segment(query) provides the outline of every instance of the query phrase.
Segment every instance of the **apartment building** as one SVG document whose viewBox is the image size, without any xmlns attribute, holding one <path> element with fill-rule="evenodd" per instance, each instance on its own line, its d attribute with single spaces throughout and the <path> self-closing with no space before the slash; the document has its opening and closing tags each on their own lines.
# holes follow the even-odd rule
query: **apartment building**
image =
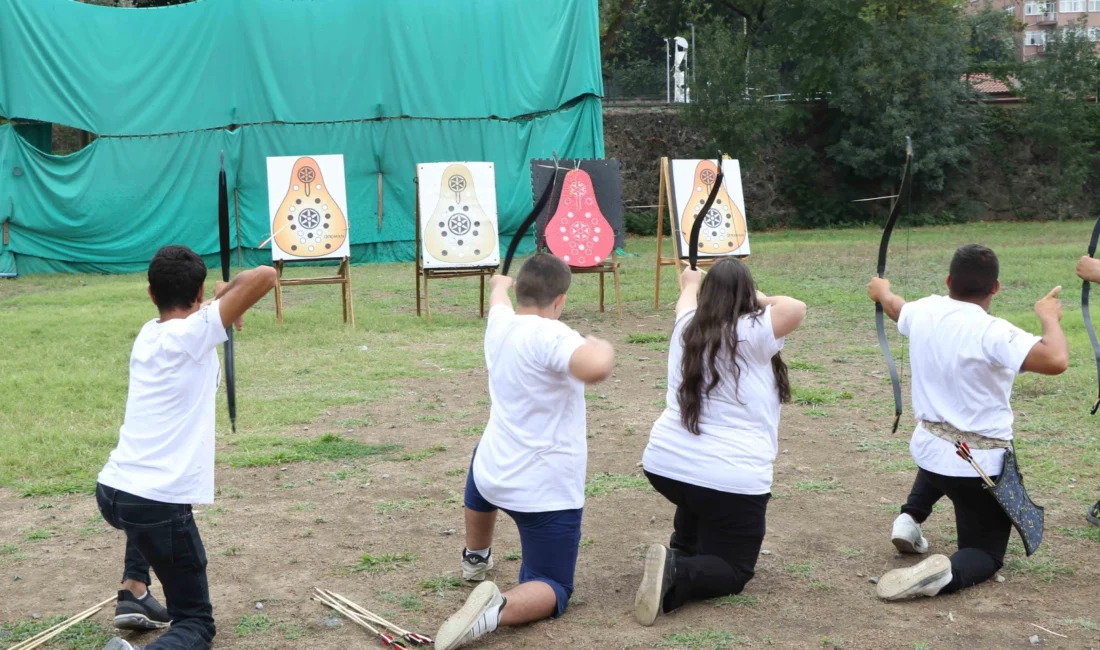
<svg viewBox="0 0 1100 650">
<path fill-rule="evenodd" d="M 1016 0 L 993 0 L 994 7 L 1013 14 L 1018 21 L 1024 25 L 1020 50 L 1020 55 L 1025 60 L 1041 56 L 1049 34 L 1056 29 L 1076 26 L 1081 17 L 1087 18 L 1086 34 L 1091 40 L 1100 43 L 1100 0 L 1048 0 L 1038 1 Z M 981 0 L 971 0 L 971 8 L 981 7 Z"/>
</svg>

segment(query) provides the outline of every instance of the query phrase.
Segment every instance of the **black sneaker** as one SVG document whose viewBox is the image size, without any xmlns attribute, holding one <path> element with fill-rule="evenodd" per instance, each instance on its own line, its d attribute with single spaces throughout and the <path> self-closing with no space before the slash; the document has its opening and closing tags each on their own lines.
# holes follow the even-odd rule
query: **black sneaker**
<svg viewBox="0 0 1100 650">
<path fill-rule="evenodd" d="M 142 646 L 139 646 L 131 644 L 127 641 L 117 637 L 111 639 L 103 649 L 104 650 L 143 650 Z"/>
<path fill-rule="evenodd" d="M 171 619 L 167 611 L 155 598 L 150 591 L 143 599 L 138 599 L 128 590 L 119 590 L 114 621 L 114 626 L 119 629 L 128 630 L 153 630 L 167 628 L 171 623 Z M 117 646 L 121 650 L 127 646 Z"/>
<path fill-rule="evenodd" d="M 677 553 L 660 544 L 653 544 L 648 548 L 645 559 L 643 577 L 637 592 L 635 602 L 635 614 L 637 622 L 644 626 L 651 626 L 662 609 L 662 604 L 666 595 L 672 587 L 675 569 L 675 558 Z"/>
</svg>

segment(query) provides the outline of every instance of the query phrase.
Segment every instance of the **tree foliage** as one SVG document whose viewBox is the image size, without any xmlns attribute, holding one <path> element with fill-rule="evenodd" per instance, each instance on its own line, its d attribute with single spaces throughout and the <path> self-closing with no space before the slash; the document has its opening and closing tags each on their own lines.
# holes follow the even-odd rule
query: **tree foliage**
<svg viewBox="0 0 1100 650">
<path fill-rule="evenodd" d="M 1086 22 L 1082 19 L 1075 27 L 1055 32 L 1048 38 L 1043 56 L 1036 61 L 1020 67 L 1018 74 L 1022 93 L 1027 102 L 1027 119 L 1023 124 L 1023 129 L 1039 152 L 1045 154 L 1057 170 L 1055 184 L 1058 200 L 1058 217 L 1062 219 L 1065 201 L 1082 189 L 1091 176 L 1095 177 L 1095 167 L 1100 159 L 1100 113 L 1097 103 L 1100 92 L 1100 62 L 1095 45 L 1085 34 Z"/>
</svg>

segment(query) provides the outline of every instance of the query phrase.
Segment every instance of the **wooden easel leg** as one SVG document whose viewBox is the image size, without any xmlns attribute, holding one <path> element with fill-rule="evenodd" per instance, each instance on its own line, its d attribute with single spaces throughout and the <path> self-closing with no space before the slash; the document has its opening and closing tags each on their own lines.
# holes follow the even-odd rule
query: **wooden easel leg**
<svg viewBox="0 0 1100 650">
<path fill-rule="evenodd" d="M 347 325 L 349 316 L 348 311 L 347 297 L 348 267 L 347 259 L 341 262 L 339 272 L 343 279 L 341 284 L 342 296 L 342 300 L 343 322 Z"/>
<path fill-rule="evenodd" d="M 656 257 L 654 310 L 658 309 L 661 283 L 662 253 L 663 229 L 663 222 L 665 202 L 666 180 L 666 158 L 661 158 L 659 163 L 660 167 L 659 195 L 658 199 L 657 222 L 657 246 Z"/>
<path fill-rule="evenodd" d="M 605 310 L 605 281 L 604 283 L 605 273 L 600 271 L 599 276 L 599 310 L 602 314 Z"/>
<path fill-rule="evenodd" d="M 421 315 L 421 303 L 420 280 L 421 272 L 419 268 L 416 268 L 416 313 L 419 318 Z"/>
<path fill-rule="evenodd" d="M 427 323 L 431 324 L 431 318 L 429 296 L 429 277 L 426 273 L 423 278 L 424 282 L 424 306 Z"/>
<path fill-rule="evenodd" d="M 350 325 L 354 330 L 355 324 L 353 302 L 353 296 L 351 279 L 350 258 L 349 258 L 348 263 L 346 279 L 345 279 L 347 311 L 350 319 Z"/>
<path fill-rule="evenodd" d="M 484 318 L 485 314 L 484 312 L 485 294 L 485 276 L 483 273 L 480 277 L 479 306 L 479 314 L 480 318 Z"/>
<path fill-rule="evenodd" d="M 419 199 L 417 199 L 415 211 L 416 222 L 414 226 L 415 266 L 414 270 L 416 275 L 416 311 L 418 318 L 421 314 L 421 306 L 420 283 L 422 269 L 420 239 L 420 216 Z M 427 279 L 425 275 L 425 290 L 426 288 Z M 381 216 L 380 218 L 380 228 L 381 226 Z M 381 193 L 379 196 L 381 202 Z"/>
<path fill-rule="evenodd" d="M 619 265 L 616 259 L 613 266 L 613 276 L 615 287 L 618 316 L 620 320 L 623 316 L 622 311 L 621 293 L 619 271 Z"/>
<path fill-rule="evenodd" d="M 275 261 L 275 268 L 277 272 L 277 279 L 275 287 L 275 296 L 277 323 L 281 326 L 283 325 L 283 311 L 282 298 L 281 277 L 283 270 L 283 266 L 282 261 Z"/>
</svg>

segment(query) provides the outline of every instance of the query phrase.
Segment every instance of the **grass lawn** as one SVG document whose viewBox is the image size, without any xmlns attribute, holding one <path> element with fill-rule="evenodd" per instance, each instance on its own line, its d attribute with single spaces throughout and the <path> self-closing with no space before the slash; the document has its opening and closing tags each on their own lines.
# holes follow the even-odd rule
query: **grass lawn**
<svg viewBox="0 0 1100 650">
<path fill-rule="evenodd" d="M 380 400 L 395 388 L 394 381 L 480 366 L 482 322 L 476 318 L 476 281 L 457 281 L 435 284 L 435 322 L 430 326 L 415 315 L 412 271 L 409 264 L 365 265 L 354 269 L 357 329 L 340 324 L 337 288 L 290 287 L 285 326 L 277 326 L 270 296 L 246 320 L 246 330 L 237 336 L 239 433 L 230 435 L 224 405 L 219 403 L 220 458 L 231 464 L 247 464 L 259 450 L 282 444 L 277 437 L 291 425 L 306 425 L 334 406 Z M 144 321 L 155 316 L 141 276 L 52 275 L 0 281 L 4 353 L 0 358 L 0 485 L 27 496 L 90 492 L 95 476 L 115 442 L 125 406 L 129 347 Z M 1071 340 L 1071 370 L 1059 378 L 1024 376 L 1018 380 L 1014 404 L 1020 412 L 1021 452 L 1030 478 L 1046 487 L 1077 485 L 1075 496 L 1085 503 L 1096 489 L 1098 454 L 1097 420 L 1086 415 L 1096 392 L 1095 364 L 1079 311 L 1080 284 L 1073 274 L 1074 261 L 1084 250 L 1092 223 L 976 224 L 895 231 L 887 269 L 895 290 L 910 299 L 941 290 L 949 259 L 956 245 L 974 241 L 992 246 L 1000 256 L 1002 289 L 993 305 L 994 313 L 1034 332 L 1039 328 L 1031 305 L 1054 285 L 1063 285 L 1064 326 Z M 871 308 L 864 287 L 874 268 L 878 229 L 827 231 L 788 231 L 753 235 L 751 266 L 764 292 L 792 294 L 811 305 L 807 326 L 848 344 L 853 355 L 878 356 Z M 622 273 L 623 298 L 628 312 L 646 315 L 653 305 L 655 239 L 630 239 Z M 596 278 L 577 277 L 566 315 L 601 321 L 615 318 L 595 311 Z M 668 267 L 661 283 L 664 309 L 675 299 L 675 276 Z M 879 394 L 855 397 L 881 401 L 883 422 L 890 418 L 888 379 Z M 894 331 L 890 344 L 906 373 L 905 346 Z M 1067 453 L 1038 454 L 1054 446 Z M 664 320 L 654 320 L 658 333 L 666 329 Z"/>
</svg>

